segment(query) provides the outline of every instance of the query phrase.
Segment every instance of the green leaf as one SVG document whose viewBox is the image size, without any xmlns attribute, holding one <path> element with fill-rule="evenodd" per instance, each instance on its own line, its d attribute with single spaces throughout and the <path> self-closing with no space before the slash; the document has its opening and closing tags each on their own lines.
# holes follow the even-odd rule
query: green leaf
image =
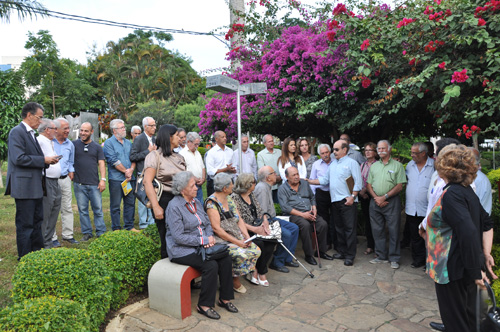
<svg viewBox="0 0 500 332">
<path fill-rule="evenodd" d="M 372 71 L 368 68 L 366 68 L 363 70 L 363 74 L 366 76 L 369 76 L 371 72 Z"/>
</svg>

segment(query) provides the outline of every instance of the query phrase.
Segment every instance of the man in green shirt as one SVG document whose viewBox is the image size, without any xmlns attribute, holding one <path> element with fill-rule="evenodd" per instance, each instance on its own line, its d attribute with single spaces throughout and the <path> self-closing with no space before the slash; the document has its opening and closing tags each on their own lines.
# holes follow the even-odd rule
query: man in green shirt
<svg viewBox="0 0 500 332">
<path fill-rule="evenodd" d="M 278 164 L 278 160 L 281 155 L 281 149 L 274 149 L 274 139 L 272 135 L 268 134 L 263 137 L 264 144 L 266 148 L 261 151 L 257 154 L 257 162 L 258 170 L 265 166 L 271 166 L 277 174 L 279 174 Z M 273 202 L 278 204 L 278 188 L 282 181 L 280 176 L 278 176 L 276 184 L 272 188 Z"/>
<path fill-rule="evenodd" d="M 403 188 L 403 184 L 407 182 L 404 168 L 401 163 L 391 158 L 391 146 L 388 140 L 380 140 L 377 145 L 377 149 L 380 159 L 371 166 L 367 181 L 367 189 L 369 193 L 373 198 L 369 207 L 371 225 L 375 243 L 375 250 L 377 257 L 369 262 L 374 264 L 379 263 L 385 263 L 389 260 L 393 269 L 399 269 L 400 249 L 399 233 L 401 221 L 401 203 L 399 195 Z M 385 226 L 386 222 L 389 232 L 389 251 L 386 250 L 386 245 Z"/>
</svg>

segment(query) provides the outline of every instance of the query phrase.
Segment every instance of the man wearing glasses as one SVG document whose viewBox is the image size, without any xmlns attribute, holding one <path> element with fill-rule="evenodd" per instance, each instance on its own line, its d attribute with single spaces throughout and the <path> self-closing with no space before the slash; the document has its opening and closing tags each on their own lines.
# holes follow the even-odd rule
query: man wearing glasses
<svg viewBox="0 0 500 332">
<path fill-rule="evenodd" d="M 75 161 L 74 165 L 75 171 L 73 185 L 79 213 L 80 217 L 81 230 L 83 235 L 82 241 L 89 241 L 93 236 L 93 232 L 89 214 L 89 202 L 92 208 L 94 217 L 95 232 L 97 237 L 106 232 L 106 228 L 103 217 L 102 204 L 102 193 L 106 188 L 106 179 L 104 155 L 102 147 L 91 139 L 94 131 L 91 123 L 86 122 L 81 125 L 79 133 L 80 138 L 73 141 L 75 149 Z"/>
<path fill-rule="evenodd" d="M 119 230 L 122 228 L 121 223 L 121 202 L 123 199 L 123 211 L 124 229 L 139 232 L 134 227 L 135 203 L 134 189 L 125 194 L 122 186 L 122 182 L 127 181 L 132 189 L 135 188 L 135 178 L 133 174 L 136 164 L 130 160 L 130 153 L 132 145 L 129 140 L 125 139 L 126 135 L 126 128 L 122 119 L 115 119 L 110 122 L 110 127 L 114 135 L 106 140 L 104 144 L 103 150 L 108 167 L 108 174 L 110 198 L 110 209 L 112 225 L 112 230 Z"/>
<path fill-rule="evenodd" d="M 139 176 L 142 174 L 144 166 L 144 161 L 147 155 L 152 151 L 156 150 L 155 140 L 156 122 L 152 117 L 145 117 L 142 121 L 144 132 L 136 137 L 133 142 L 131 151 L 130 152 L 130 160 L 136 163 L 137 167 L 137 175 Z M 154 223 L 154 216 L 151 209 L 147 209 L 145 205 L 138 201 L 139 223 L 139 228 L 143 229 Z"/>
<path fill-rule="evenodd" d="M 21 114 L 23 121 L 10 131 L 8 142 L 8 166 L 5 195 L 9 195 L 15 199 L 16 207 L 16 239 L 19 259 L 30 252 L 42 249 L 44 245 L 42 230 L 43 214 L 43 203 L 44 187 L 42 179 L 44 169 L 59 162 L 59 158 L 52 156 L 45 157 L 41 148 L 36 139 L 34 130 L 38 128 L 45 109 L 38 103 L 30 102 L 23 107 Z"/>
<path fill-rule="evenodd" d="M 184 157 L 188 171 L 192 172 L 195 178 L 195 182 L 198 189 L 196 198 L 203 204 L 203 193 L 202 186 L 205 181 L 206 177 L 206 171 L 204 163 L 198 148 L 200 144 L 201 139 L 199 135 L 195 132 L 189 132 L 186 137 L 187 142 L 185 148 L 181 149 L 179 153 Z"/>
<path fill-rule="evenodd" d="M 372 197 L 369 213 L 375 245 L 375 251 L 377 257 L 369 262 L 374 264 L 390 262 L 391 268 L 395 269 L 399 269 L 400 249 L 399 233 L 401 221 L 401 205 L 399 193 L 403 190 L 403 185 L 407 182 L 403 165 L 399 162 L 391 158 L 391 146 L 388 140 L 380 140 L 377 145 L 377 150 L 380 160 L 374 163 L 370 168 L 367 183 L 367 191 Z M 386 248 L 385 223 L 389 231 L 389 248 L 387 252 Z"/>
</svg>

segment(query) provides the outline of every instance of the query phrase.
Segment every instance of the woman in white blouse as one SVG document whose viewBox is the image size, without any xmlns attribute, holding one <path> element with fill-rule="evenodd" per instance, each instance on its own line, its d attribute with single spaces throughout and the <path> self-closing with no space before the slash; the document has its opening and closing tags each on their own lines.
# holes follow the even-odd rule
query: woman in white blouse
<svg viewBox="0 0 500 332">
<path fill-rule="evenodd" d="M 280 175 L 283 181 L 286 181 L 285 171 L 288 167 L 292 166 L 297 168 L 299 173 L 300 178 L 306 179 L 307 175 L 307 170 L 304 159 L 298 153 L 295 140 L 289 137 L 284 140 L 282 148 L 282 152 L 281 156 L 278 161 L 278 166 Z"/>
</svg>

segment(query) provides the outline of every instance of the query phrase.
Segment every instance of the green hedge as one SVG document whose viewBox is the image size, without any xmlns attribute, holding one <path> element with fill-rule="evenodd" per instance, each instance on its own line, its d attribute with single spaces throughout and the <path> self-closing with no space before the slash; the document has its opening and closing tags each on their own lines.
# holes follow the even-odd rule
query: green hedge
<svg viewBox="0 0 500 332">
<path fill-rule="evenodd" d="M 95 255 L 101 257 L 110 270 L 115 272 L 120 284 L 118 291 L 118 296 L 113 299 L 111 307 L 116 308 L 124 302 L 128 296 L 128 293 L 141 291 L 143 287 L 146 283 L 149 271 L 153 264 L 160 259 L 160 253 L 157 245 L 150 239 L 142 234 L 121 230 L 122 231 L 106 232 L 90 244 L 88 249 Z"/>
<path fill-rule="evenodd" d="M 109 310 L 112 291 L 112 278 L 108 269 L 101 259 L 95 258 L 91 252 L 87 250 L 60 248 L 61 249 L 42 250 L 30 253 L 22 258 L 12 279 L 12 298 L 15 303 L 21 303 L 25 300 L 50 295 L 59 298 L 72 300 L 81 303 L 89 316 L 89 330 L 98 331 L 100 326 Z M 66 319 L 71 319 L 71 315 Z"/>
<path fill-rule="evenodd" d="M 75 332 L 80 332 L 89 331 L 90 321 L 85 308 L 81 303 L 66 299 L 60 299 L 53 296 L 45 296 L 37 298 L 24 300 L 0 311 L 0 331 L 17 331 L 30 332 L 41 331 L 64 332 L 70 331 Z"/>
<path fill-rule="evenodd" d="M 161 244 L 159 233 L 156 224 L 150 224 L 149 226 L 142 230 L 142 234 L 147 237 L 151 239 L 153 242 L 157 244 L 158 252 L 160 254 Z"/>
<path fill-rule="evenodd" d="M 492 209 L 491 216 L 494 222 L 494 243 L 500 243 L 500 211 L 499 194 L 498 181 L 500 181 L 500 169 L 499 169 L 488 172 L 487 176 L 490 181 L 493 192 L 492 203 Z"/>
</svg>

